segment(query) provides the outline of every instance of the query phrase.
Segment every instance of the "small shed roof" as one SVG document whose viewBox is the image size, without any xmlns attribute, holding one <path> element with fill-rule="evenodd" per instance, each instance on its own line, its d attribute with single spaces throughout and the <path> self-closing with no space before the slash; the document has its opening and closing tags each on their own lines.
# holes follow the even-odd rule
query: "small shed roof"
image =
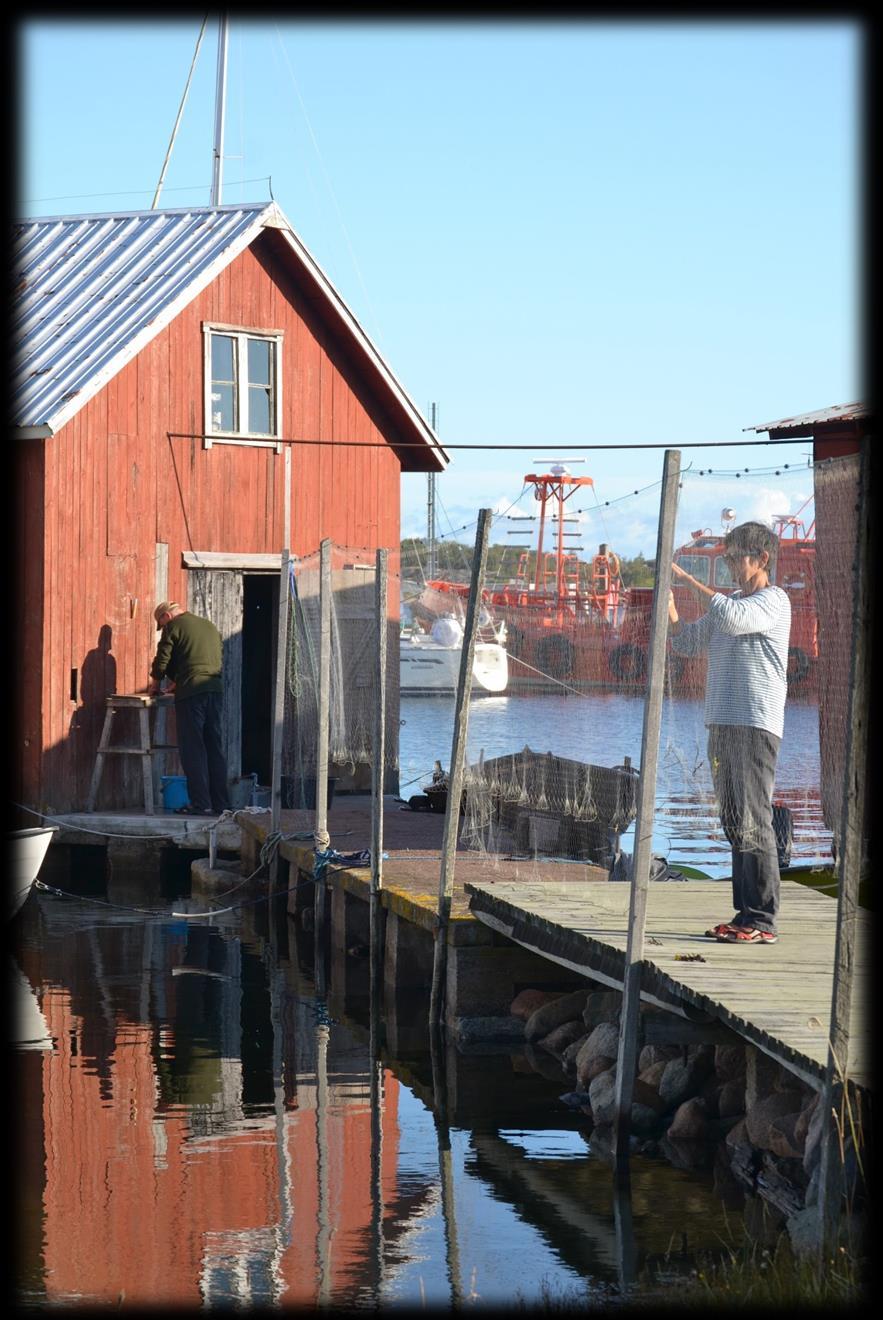
<svg viewBox="0 0 883 1320">
<path fill-rule="evenodd" d="M 276 231 L 322 305 L 325 315 L 371 378 L 404 442 L 421 446 L 404 451 L 406 468 L 441 470 L 448 459 L 437 437 L 275 202 L 244 205 L 37 218 L 16 224 L 14 247 L 13 341 L 17 354 L 11 389 L 13 426 L 58 430 L 264 230 Z"/>
<path fill-rule="evenodd" d="M 747 431 L 768 432 L 771 437 L 775 435 L 785 436 L 792 435 L 796 437 L 813 435 L 815 431 L 841 424 L 852 424 L 866 420 L 870 415 L 869 409 L 862 403 L 857 402 L 849 404 L 835 405 L 828 408 L 749 427 L 742 428 Z"/>
</svg>

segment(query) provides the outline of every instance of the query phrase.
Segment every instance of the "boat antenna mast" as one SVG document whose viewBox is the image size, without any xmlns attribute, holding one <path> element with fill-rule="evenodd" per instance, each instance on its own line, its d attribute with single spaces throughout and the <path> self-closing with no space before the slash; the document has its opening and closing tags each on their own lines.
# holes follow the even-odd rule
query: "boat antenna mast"
<svg viewBox="0 0 883 1320">
<path fill-rule="evenodd" d="M 228 18 L 226 13 L 222 12 L 219 19 L 218 55 L 215 107 L 215 123 L 213 153 L 213 173 L 211 197 L 211 207 L 221 206 L 223 170 L 223 144 L 226 94 L 228 33 Z"/>
</svg>

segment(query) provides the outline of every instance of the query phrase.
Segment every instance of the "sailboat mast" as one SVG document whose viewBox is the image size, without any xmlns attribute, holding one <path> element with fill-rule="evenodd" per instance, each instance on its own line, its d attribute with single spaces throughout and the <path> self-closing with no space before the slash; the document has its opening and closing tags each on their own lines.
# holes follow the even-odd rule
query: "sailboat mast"
<svg viewBox="0 0 883 1320">
<path fill-rule="evenodd" d="M 228 32 L 228 21 L 226 13 L 221 13 L 219 20 L 218 56 L 215 106 L 215 130 L 213 152 L 213 173 L 211 203 L 212 207 L 221 205 L 223 168 L 223 145 L 226 90 Z"/>
</svg>

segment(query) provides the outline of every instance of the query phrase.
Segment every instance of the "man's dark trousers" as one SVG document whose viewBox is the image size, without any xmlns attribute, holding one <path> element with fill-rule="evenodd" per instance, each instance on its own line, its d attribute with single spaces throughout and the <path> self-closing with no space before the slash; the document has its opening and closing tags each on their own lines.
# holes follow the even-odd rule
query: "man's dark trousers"
<svg viewBox="0 0 883 1320">
<path fill-rule="evenodd" d="M 222 716 L 222 693 L 208 692 L 177 700 L 175 705 L 179 754 L 187 781 L 189 801 L 192 809 L 208 814 L 218 814 L 230 808 L 227 780 L 227 768 L 223 743 Z"/>
</svg>

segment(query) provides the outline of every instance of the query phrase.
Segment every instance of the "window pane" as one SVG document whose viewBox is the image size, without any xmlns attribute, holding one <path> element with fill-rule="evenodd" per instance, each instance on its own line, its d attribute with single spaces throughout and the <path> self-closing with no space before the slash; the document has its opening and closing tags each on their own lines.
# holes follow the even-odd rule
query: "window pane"
<svg viewBox="0 0 883 1320">
<path fill-rule="evenodd" d="M 722 555 L 715 560 L 715 569 L 714 573 L 715 581 L 715 585 L 729 588 L 735 586 L 735 581 L 727 561 Z"/>
<path fill-rule="evenodd" d="M 676 556 L 676 561 L 686 572 L 705 585 L 709 583 L 709 558 L 706 556 L 683 554 Z"/>
<path fill-rule="evenodd" d="M 211 357 L 212 381 L 235 382 L 234 354 L 234 340 L 229 336 L 211 335 Z"/>
<path fill-rule="evenodd" d="M 235 431 L 234 386 L 226 384 L 218 384 L 213 382 L 211 397 L 211 431 Z"/>
<path fill-rule="evenodd" d="M 274 346 L 270 341 L 253 339 L 248 339 L 248 374 L 249 384 L 269 386 L 272 382 L 271 377 L 271 353 Z"/>
<path fill-rule="evenodd" d="M 259 386 L 249 386 L 248 395 L 249 408 L 248 425 L 247 429 L 250 434 L 270 435 L 274 433 L 271 412 L 271 395 L 269 390 Z"/>
</svg>

